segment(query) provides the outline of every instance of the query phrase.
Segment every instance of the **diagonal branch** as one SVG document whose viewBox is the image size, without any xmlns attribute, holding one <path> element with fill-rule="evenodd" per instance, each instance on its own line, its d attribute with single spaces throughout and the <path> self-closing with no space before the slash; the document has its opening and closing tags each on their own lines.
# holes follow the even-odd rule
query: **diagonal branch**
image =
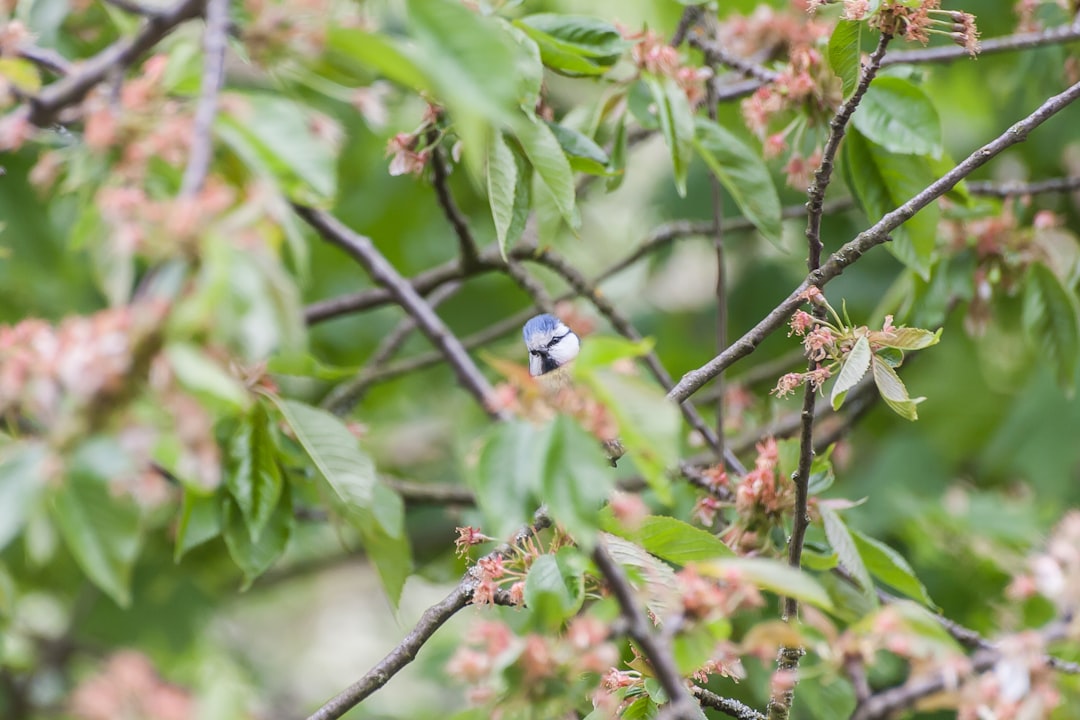
<svg viewBox="0 0 1080 720">
<path fill-rule="evenodd" d="M 326 703 L 306 720 L 335 720 L 345 714 L 387 683 L 391 678 L 414 659 L 421 648 L 448 619 L 469 604 L 478 582 L 474 572 L 475 564 L 464 576 L 457 586 L 442 600 L 426 610 L 413 628 L 397 646 L 361 678 Z M 500 546 L 485 557 L 507 556 L 512 552 L 512 546 L 519 545 L 529 537 L 550 525 L 550 520 L 539 510 L 531 526 L 526 526 L 517 533 L 511 543 Z"/>
<path fill-rule="evenodd" d="M 669 393 L 669 397 L 680 402 L 684 401 L 714 377 L 738 360 L 751 354 L 764 339 L 781 327 L 803 301 L 800 295 L 810 287 L 823 287 L 871 249 L 887 241 L 892 231 L 1006 149 L 1024 141 L 1030 132 L 1080 97 L 1080 82 L 1047 100 L 1038 108 L 998 137 L 977 150 L 943 176 L 833 253 L 820 269 L 812 272 L 782 301 L 756 325 L 730 346 L 703 366 L 687 373 Z"/>
<path fill-rule="evenodd" d="M 117 41 L 86 61 L 79 64 L 77 71 L 46 87 L 36 96 L 29 101 L 28 119 L 34 126 L 45 127 L 54 122 L 61 110 L 79 102 L 98 84 L 109 77 L 118 68 L 124 68 L 136 61 L 182 23 L 199 16 L 203 12 L 204 0 L 180 0 L 176 5 L 145 21 L 134 36 Z"/>
<path fill-rule="evenodd" d="M 1067 43 L 1080 39 L 1080 25 L 1072 24 L 1035 32 L 1021 33 L 980 41 L 979 56 Z M 952 45 L 896 52 L 890 54 L 881 65 L 911 64 L 949 62 L 969 57 L 969 52 L 963 47 Z"/>
<path fill-rule="evenodd" d="M 1033 195 L 1047 193 L 1070 192 L 1080 190 L 1080 176 L 1069 176 L 1038 181 L 1028 182 L 1005 182 L 998 184 L 990 182 L 967 182 L 967 190 L 974 195 L 1004 198 Z"/>
<path fill-rule="evenodd" d="M 460 382 L 475 398 L 488 415 L 494 419 L 505 419 L 507 413 L 498 407 L 493 388 L 477 367 L 459 341 L 413 287 L 396 270 L 374 246 L 370 239 L 354 232 L 328 213 L 304 206 L 294 204 L 295 211 L 327 241 L 344 249 L 365 268 L 374 281 L 391 292 L 405 311 L 414 317 L 419 328 L 435 347 L 441 351 L 453 368 Z"/>
<path fill-rule="evenodd" d="M 449 170 L 442 152 L 437 144 L 438 132 L 434 128 L 428 132 L 428 141 L 432 148 L 430 163 L 432 170 L 432 181 L 439 204 L 445 216 L 450 223 L 458 240 L 462 271 L 467 271 L 479 265 L 479 253 L 477 244 L 468 225 L 467 220 L 457 205 L 449 188 Z"/>
<path fill-rule="evenodd" d="M 203 45 L 204 53 L 200 95 L 194 118 L 191 148 L 182 179 L 180 193 L 181 197 L 194 195 L 202 189 L 212 160 L 213 142 L 213 125 L 217 112 L 219 95 L 224 79 L 224 69 L 229 19 L 229 0 L 206 0 Z"/>
<path fill-rule="evenodd" d="M 671 719 L 697 720 L 701 715 L 701 711 L 677 670 L 672 650 L 653 630 L 645 615 L 637 605 L 632 588 L 622 569 L 611 557 L 603 545 L 599 539 L 592 555 L 595 564 L 615 595 L 627 624 L 627 633 L 647 659 L 670 701 Z"/>
<path fill-rule="evenodd" d="M 704 688 L 695 685 L 691 687 L 691 691 L 703 706 L 715 709 L 737 720 L 765 720 L 765 715 L 736 700 L 720 696 Z"/>
</svg>

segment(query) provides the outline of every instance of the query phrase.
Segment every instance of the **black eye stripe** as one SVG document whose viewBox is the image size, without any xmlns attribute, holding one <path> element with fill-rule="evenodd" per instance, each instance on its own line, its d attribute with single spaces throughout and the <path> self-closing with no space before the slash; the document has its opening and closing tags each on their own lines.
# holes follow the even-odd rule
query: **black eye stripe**
<svg viewBox="0 0 1080 720">
<path fill-rule="evenodd" d="M 562 335 L 554 337 L 548 342 L 547 347 L 550 348 L 563 339 L 571 333 L 568 331 Z"/>
</svg>

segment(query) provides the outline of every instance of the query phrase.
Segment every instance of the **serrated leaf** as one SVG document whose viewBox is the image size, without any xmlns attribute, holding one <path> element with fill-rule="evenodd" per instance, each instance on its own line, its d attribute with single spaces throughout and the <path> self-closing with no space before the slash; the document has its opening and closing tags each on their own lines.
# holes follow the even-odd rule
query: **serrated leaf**
<svg viewBox="0 0 1080 720">
<path fill-rule="evenodd" d="M 832 603 L 828 595 L 818 582 L 811 576 L 778 560 L 759 558 L 732 558 L 696 564 L 700 573 L 715 577 L 725 577 L 728 572 L 734 570 L 744 578 L 758 587 L 786 597 L 792 597 L 825 610 L 832 610 Z"/>
<path fill-rule="evenodd" d="M 673 78 L 656 76 L 650 73 L 642 73 L 642 79 L 651 94 L 654 103 L 662 134 L 668 146 L 673 168 L 673 176 L 677 192 L 682 198 L 686 193 L 686 181 L 695 141 L 694 117 L 686 94 Z"/>
<path fill-rule="evenodd" d="M 917 420 L 916 406 L 926 398 L 910 398 L 906 388 L 902 381 L 890 365 L 876 357 L 872 357 L 872 365 L 874 381 L 882 398 L 890 408 L 900 416 L 911 421 Z"/>
<path fill-rule="evenodd" d="M 553 132 L 563 150 L 569 158 L 573 169 L 595 175 L 604 175 L 607 171 L 606 166 L 610 160 L 606 152 L 590 138 L 576 130 L 557 123 L 547 122 L 548 126 Z"/>
<path fill-rule="evenodd" d="M 926 157 L 891 153 L 884 148 L 870 141 L 854 128 L 849 128 L 842 145 L 841 165 L 846 183 L 868 218 L 876 220 L 899 206 L 914 196 L 937 178 L 932 170 Z M 892 232 L 893 242 L 885 245 L 891 253 L 925 280 L 929 280 L 931 267 L 934 262 L 938 222 L 940 211 L 936 204 L 930 204 Z"/>
<path fill-rule="evenodd" d="M 548 554 L 539 556 L 530 567 L 525 581 L 524 594 L 525 605 L 542 628 L 557 629 L 580 609 L 585 599 L 584 576 L 579 556 L 576 549 L 564 548 L 554 555 Z"/>
<path fill-rule="evenodd" d="M 1045 357 L 1053 363 L 1059 384 L 1071 392 L 1080 359 L 1080 310 L 1075 296 L 1066 288 L 1052 270 L 1040 262 L 1034 262 L 1029 268 L 1024 286 L 1022 317 L 1024 328 Z"/>
<path fill-rule="evenodd" d="M 339 418 L 325 411 L 295 401 L 269 396 L 279 409 L 307 455 L 334 493 L 336 500 L 343 510 L 358 520 L 361 526 L 370 521 L 376 523 L 391 537 L 402 538 L 402 507 L 377 502 L 377 487 L 379 483 L 372 460 L 359 446 L 358 441 Z"/>
<path fill-rule="evenodd" d="M 513 223 L 515 203 L 515 198 L 518 193 L 518 170 L 514 155 L 500 132 L 492 134 L 487 153 L 487 186 L 489 202 L 496 231 L 498 246 L 504 260 L 507 256 L 507 248 L 517 239 L 509 237 L 509 231 Z"/>
<path fill-rule="evenodd" d="M 712 172 L 730 194 L 746 217 L 770 243 L 780 247 L 782 238 L 781 204 L 772 177 L 759 152 L 755 152 L 738 137 L 718 124 L 706 118 L 697 118 L 694 147 Z"/>
<path fill-rule="evenodd" d="M 860 75 L 861 51 L 861 22 L 842 18 L 837 23 L 828 43 L 828 56 L 829 64 L 834 73 L 842 80 L 842 92 L 845 99 L 851 96 L 857 86 Z"/>
<path fill-rule="evenodd" d="M 905 155 L 923 155 L 936 156 L 940 154 L 942 138 L 941 120 L 930 98 L 921 88 L 902 78 L 889 76 L 880 76 L 871 84 L 852 118 L 852 123 L 866 138 L 890 152 Z"/>
<path fill-rule="evenodd" d="M 857 531 L 850 531 L 868 571 L 884 583 L 932 608 L 936 607 L 926 589 L 904 557 L 888 545 Z"/>
<path fill-rule="evenodd" d="M 939 342 L 942 330 L 932 331 L 919 328 L 902 327 L 894 329 L 888 333 L 879 332 L 874 334 L 875 343 L 882 346 L 902 350 L 920 350 L 934 345 Z"/>
<path fill-rule="evenodd" d="M 524 153 L 541 183 L 547 188 L 561 216 L 571 227 L 576 228 L 580 223 L 576 205 L 576 194 L 573 173 L 568 160 L 552 130 L 541 120 L 523 111 L 514 125 L 514 133 L 521 145 Z"/>
<path fill-rule="evenodd" d="M 836 553 L 841 565 L 858 583 L 863 591 L 873 602 L 877 602 L 873 583 L 853 538 L 846 525 L 837 513 L 827 506 L 819 505 L 818 510 L 822 518 L 827 539 L 831 547 Z"/>
<path fill-rule="evenodd" d="M 557 52 L 560 58 L 572 57 L 582 60 L 587 59 L 602 72 L 616 61 L 625 49 L 633 45 L 623 38 L 617 27 L 598 18 L 550 13 L 528 15 L 514 23 L 536 40 L 541 47 L 542 55 L 546 45 L 549 52 Z M 594 72 L 585 71 L 580 74 L 599 74 Z M 552 69 L 559 70 L 559 65 L 551 65 Z M 545 56 L 545 65 L 550 60 Z"/>
<path fill-rule="evenodd" d="M 129 606 L 131 573 L 140 545 L 140 511 L 129 497 L 114 497 L 109 487 L 110 479 L 130 470 L 125 455 L 111 443 L 99 440 L 91 440 L 80 447 L 69 459 L 64 481 L 52 494 L 50 500 L 51 515 L 72 555 L 90 580 L 122 607 Z"/>
<path fill-rule="evenodd" d="M 863 377 L 869 368 L 872 352 L 866 336 L 860 336 L 845 359 L 833 385 L 830 400 L 834 410 L 839 409 L 847 391 L 854 387 Z"/>
<path fill-rule="evenodd" d="M 734 552 L 716 536 L 675 518 L 666 516 L 652 516 L 645 518 L 638 526 L 631 528 L 624 527 L 609 513 L 605 513 L 602 526 L 605 531 L 635 542 L 651 554 L 675 564 L 682 565 L 692 562 L 734 556 Z"/>
<path fill-rule="evenodd" d="M 264 407 L 257 403 L 252 413 L 241 422 L 229 444 L 228 450 L 230 462 L 225 477 L 226 486 L 236 502 L 248 527 L 252 541 L 256 542 L 278 503 L 284 482 L 277 461 L 276 450 L 269 425 L 269 418 Z"/>
<path fill-rule="evenodd" d="M 281 495 L 277 506 L 257 539 L 253 540 L 239 509 L 232 499 L 226 500 L 222 509 L 223 536 L 230 555 L 244 574 L 243 590 L 248 589 L 256 579 L 272 566 L 277 559 L 283 554 L 288 544 L 294 524 L 293 512 L 290 492 L 287 487 Z"/>
<path fill-rule="evenodd" d="M 646 607 L 654 616 L 660 618 L 668 616 L 678 603 L 676 574 L 670 566 L 648 553 L 636 543 L 614 535 L 603 534 L 603 543 L 610 556 L 621 565 L 629 569 L 630 582 L 643 592 Z"/>
</svg>

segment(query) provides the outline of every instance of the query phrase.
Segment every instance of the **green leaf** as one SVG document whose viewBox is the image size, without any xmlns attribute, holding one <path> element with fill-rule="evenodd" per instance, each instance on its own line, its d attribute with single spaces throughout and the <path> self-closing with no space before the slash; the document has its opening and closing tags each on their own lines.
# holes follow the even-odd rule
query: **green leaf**
<svg viewBox="0 0 1080 720">
<path fill-rule="evenodd" d="M 619 116 L 616 126 L 609 166 L 609 175 L 606 181 L 606 191 L 611 192 L 617 189 L 622 183 L 625 176 L 627 145 L 626 115 L 624 113 Z"/>
<path fill-rule="evenodd" d="M 111 443 L 101 440 L 92 440 L 79 447 L 68 461 L 66 475 L 62 483 L 51 495 L 50 506 L 52 517 L 72 555 L 90 580 L 122 607 L 127 607 L 130 602 L 131 571 L 139 550 L 140 540 L 140 512 L 129 497 L 115 497 L 108 486 L 112 479 L 132 470 L 121 450 Z"/>
<path fill-rule="evenodd" d="M 336 193 L 338 147 L 335 142 L 316 132 L 317 118 L 314 112 L 292 99 L 263 93 L 245 93 L 237 96 L 239 109 L 233 114 L 219 114 L 216 130 L 229 133 L 224 139 L 242 156 L 245 151 L 236 147 L 240 142 L 229 142 L 230 138 L 242 138 L 258 158 L 261 164 L 253 171 L 268 170 L 287 196 L 291 199 L 310 204 L 325 205 L 332 201 Z"/>
<path fill-rule="evenodd" d="M 836 553 L 841 565 L 858 583 L 864 593 L 876 603 L 876 597 L 873 583 L 853 538 L 846 525 L 837 513 L 828 506 L 819 504 L 818 510 L 822 518 L 827 539 L 830 545 Z"/>
<path fill-rule="evenodd" d="M 728 572 L 733 570 L 758 587 L 786 597 L 792 597 L 825 610 L 832 610 L 832 603 L 828 595 L 818 582 L 807 574 L 780 561 L 762 558 L 733 558 L 700 563 L 697 567 L 701 573 L 717 577 L 724 577 Z"/>
<path fill-rule="evenodd" d="M 376 490 L 379 483 L 372 460 L 360 447 L 356 438 L 339 418 L 327 412 L 299 402 L 269 396 L 282 413 L 307 455 L 334 492 L 336 500 L 346 513 L 361 513 L 362 521 L 373 520 L 390 536 L 400 538 L 402 534 L 401 507 L 395 508 L 388 503 L 384 506 L 387 513 L 377 513 Z"/>
<path fill-rule="evenodd" d="M 656 107 L 661 130 L 669 149 L 672 162 L 674 180 L 678 194 L 683 198 L 686 193 L 686 181 L 690 162 L 694 148 L 694 117 L 686 94 L 673 78 L 656 76 L 649 73 L 642 73 L 642 79 L 649 90 Z"/>
<path fill-rule="evenodd" d="M 883 76 L 876 79 L 869 87 L 852 118 L 852 123 L 867 139 L 892 153 L 908 155 L 925 155 L 936 156 L 941 153 L 942 131 L 940 118 L 929 96 L 920 88 L 907 80 L 897 77 Z"/>
<path fill-rule="evenodd" d="M 542 496 L 547 504 L 551 517 L 562 525 L 581 547 L 590 548 L 594 542 L 599 519 L 598 511 L 614 484 L 613 472 L 606 462 L 597 440 L 586 432 L 571 418 L 560 415 L 548 426 L 542 477 Z"/>
<path fill-rule="evenodd" d="M 1080 356 L 1080 312 L 1075 295 L 1065 287 L 1060 279 L 1051 269 L 1041 262 L 1035 262 L 1030 265 L 1024 285 L 1022 317 L 1023 326 L 1043 355 L 1054 364 L 1059 385 L 1072 392 Z"/>
<path fill-rule="evenodd" d="M 848 390 L 854 387 L 863 377 L 869 368 L 872 353 L 866 336 L 860 336 L 845 359 L 833 385 L 830 398 L 833 409 L 837 410 L 842 404 Z"/>
<path fill-rule="evenodd" d="M 412 556 L 408 536 L 404 534 L 403 527 L 395 534 L 388 533 L 379 523 L 364 521 L 357 524 L 361 537 L 361 541 L 368 557 L 375 566 L 391 604 L 396 609 L 399 603 L 404 585 L 413 568 Z M 392 497 L 399 507 L 393 512 L 403 520 L 403 504 L 399 495 L 388 488 L 378 485 L 376 495 L 386 495 L 387 501 Z"/>
<path fill-rule="evenodd" d="M 187 552 L 219 535 L 222 529 L 221 502 L 217 495 L 204 495 L 185 487 L 182 502 L 180 520 L 177 528 L 174 552 L 174 561 L 178 563 Z"/>
<path fill-rule="evenodd" d="M 584 580 L 581 558 L 577 550 L 572 548 L 563 548 L 554 555 L 548 554 L 539 556 L 530 567 L 525 581 L 524 594 L 525 605 L 540 627 L 548 629 L 558 629 L 565 620 L 573 616 L 581 607 L 585 599 Z"/>
<path fill-rule="evenodd" d="M 615 417 L 619 428 L 619 438 L 630 457 L 661 502 L 670 503 L 672 498 L 667 471 L 678 463 L 681 428 L 681 415 L 677 405 L 667 398 L 661 387 L 638 376 L 601 369 L 584 373 L 577 373 Z"/>
<path fill-rule="evenodd" d="M 571 77 L 603 74 L 631 44 L 623 39 L 617 28 L 605 21 L 589 17 L 545 13 L 527 16 L 513 23 L 537 43 L 544 64 L 555 71 Z"/>
<path fill-rule="evenodd" d="M 573 174 L 570 164 L 557 139 L 546 123 L 528 113 L 522 112 L 514 126 L 514 133 L 541 183 L 548 189 L 562 218 L 573 228 L 579 227 L 580 221 L 576 206 L 576 193 Z"/>
<path fill-rule="evenodd" d="M 840 19 L 837 24 L 830 38 L 828 46 L 828 58 L 829 64 L 833 71 L 842 81 L 843 95 L 845 99 L 851 96 L 857 86 L 860 75 L 861 49 L 861 22 L 852 20 Z"/>
<path fill-rule="evenodd" d="M 870 573 L 884 583 L 932 608 L 936 607 L 922 582 L 918 580 L 914 571 L 903 556 L 886 544 L 857 531 L 851 531 L 858 551 Z"/>
<path fill-rule="evenodd" d="M 676 574 L 670 566 L 647 552 L 635 543 L 612 534 L 603 534 L 603 544 L 613 559 L 628 570 L 628 576 L 632 585 L 642 592 L 647 609 L 656 617 L 667 617 L 682 602 L 678 596 Z"/>
<path fill-rule="evenodd" d="M 513 420 L 492 427 L 480 451 L 476 465 L 467 475 L 467 480 L 476 495 L 478 504 L 485 517 L 485 527 L 488 533 L 500 539 L 506 538 L 529 521 L 540 503 L 535 498 L 539 493 L 548 433 L 525 421 Z"/>
<path fill-rule="evenodd" d="M 36 67 L 29 61 L 21 58 L 5 57 L 0 59 L 0 78 L 6 80 L 8 84 L 22 94 L 29 95 L 35 95 L 41 88 L 41 79 Z"/>
<path fill-rule="evenodd" d="M 909 397 L 907 389 L 900 378 L 889 364 L 875 356 L 872 360 L 872 365 L 874 381 L 882 398 L 890 408 L 900 416 L 911 421 L 917 420 L 916 406 L 926 398 L 921 397 L 913 399 Z"/>
<path fill-rule="evenodd" d="M 935 345 L 939 342 L 942 329 L 931 331 L 919 328 L 902 327 L 893 329 L 890 336 L 880 332 L 875 335 L 875 342 L 885 347 L 901 350 L 918 350 Z"/>
<path fill-rule="evenodd" d="M 492 135 L 487 151 L 487 184 L 488 196 L 494 222 L 499 249 L 503 259 L 507 258 L 507 248 L 518 238 L 510 238 L 509 232 L 514 220 L 515 200 L 519 192 L 519 183 L 518 166 L 514 154 L 506 143 L 502 133 L 497 132 Z"/>
<path fill-rule="evenodd" d="M 360 29 L 345 27 L 332 23 L 327 28 L 326 48 L 332 59 L 342 58 L 375 72 L 418 93 L 431 93 L 433 89 L 427 75 L 409 47 L 397 43 L 383 33 L 370 33 Z"/>
<path fill-rule="evenodd" d="M 606 531 L 637 543 L 650 553 L 674 564 L 683 565 L 692 562 L 734 556 L 733 551 L 716 536 L 675 518 L 666 516 L 652 516 L 645 518 L 641 524 L 633 528 L 626 528 L 614 518 L 607 510 L 603 515 L 602 527 Z"/>
<path fill-rule="evenodd" d="M 781 203 L 771 176 L 759 152 L 755 152 L 738 137 L 718 124 L 706 118 L 697 118 L 694 146 L 710 170 L 732 196 L 739 208 L 769 242 L 779 247 L 782 239 Z"/>
<path fill-rule="evenodd" d="M 194 344 L 185 343 L 171 343 L 165 349 L 165 353 L 180 385 L 204 402 L 219 410 L 231 413 L 245 413 L 251 405 L 251 397 L 241 382 L 232 376 Z"/>
<path fill-rule="evenodd" d="M 230 555 L 244 574 L 243 590 L 248 589 L 256 579 L 272 566 L 275 561 L 284 553 L 291 535 L 294 523 L 291 495 L 287 487 L 281 494 L 279 502 L 259 536 L 258 540 L 253 540 L 239 509 L 233 500 L 227 499 L 224 504 L 223 515 L 224 539 Z"/>
<path fill-rule="evenodd" d="M 895 154 L 870 141 L 854 128 L 849 128 L 842 146 L 842 167 L 846 183 L 868 217 L 876 220 L 908 200 L 936 179 L 925 157 Z M 886 246 L 901 262 L 928 281 L 934 260 L 938 220 L 941 214 L 936 204 L 930 204 L 892 232 L 893 241 Z"/>
<path fill-rule="evenodd" d="M 541 53 L 538 44 L 518 27 L 501 18 L 497 18 L 500 26 L 515 42 L 517 46 L 517 61 L 514 68 L 514 73 L 519 82 L 518 99 L 518 107 L 535 107 L 539 101 L 544 79 L 544 69 Z"/>
<path fill-rule="evenodd" d="M 456 0 L 408 0 L 409 28 L 416 41 L 420 64 L 434 87 L 435 98 L 448 107 L 455 122 L 455 129 L 463 141 L 466 167 L 475 179 L 482 179 L 484 152 L 493 126 L 509 122 L 522 94 L 522 84 L 518 76 L 508 70 L 517 68 L 522 51 L 510 34 L 493 18 L 476 14 Z"/>
<path fill-rule="evenodd" d="M 257 541 L 264 527 L 277 506 L 283 487 L 282 475 L 277 462 L 276 450 L 269 424 L 270 420 L 264 407 L 257 403 L 251 414 L 241 422 L 228 447 L 230 461 L 225 480 L 226 486 L 236 502 L 248 527 L 253 542 Z"/>
<path fill-rule="evenodd" d="M 12 443 L 0 449 L 0 550 L 7 546 L 20 532 L 46 486 L 45 465 L 47 454 L 46 446 L 39 443 Z"/>
<path fill-rule="evenodd" d="M 547 122 L 548 126 L 553 132 L 563 150 L 570 159 L 572 169 L 596 175 L 603 175 L 607 173 L 606 166 L 610 161 L 606 152 L 590 138 L 576 130 L 557 123 Z"/>
<path fill-rule="evenodd" d="M 583 343 L 580 352 L 573 365 L 573 370 L 576 374 L 587 373 L 593 370 L 607 367 L 619 360 L 641 357 L 651 351 L 655 345 L 655 341 L 649 337 L 635 342 L 622 337 L 607 335 L 595 335 L 589 337 L 587 342 Z"/>
</svg>

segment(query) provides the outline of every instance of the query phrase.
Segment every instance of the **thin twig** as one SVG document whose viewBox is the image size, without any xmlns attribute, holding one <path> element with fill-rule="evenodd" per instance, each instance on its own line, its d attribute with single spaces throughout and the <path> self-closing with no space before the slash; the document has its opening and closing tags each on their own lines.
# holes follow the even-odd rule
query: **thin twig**
<svg viewBox="0 0 1080 720">
<path fill-rule="evenodd" d="M 690 689 L 703 706 L 715 709 L 737 720 L 765 720 L 765 715 L 736 700 L 720 696 L 704 688 L 694 685 Z"/>
<path fill-rule="evenodd" d="M 61 110 L 79 102 L 98 84 L 109 76 L 114 69 L 128 67 L 182 23 L 198 16 L 203 10 L 203 0 L 180 0 L 176 5 L 145 21 L 134 36 L 120 40 L 110 45 L 91 58 L 79 64 L 77 72 L 71 73 L 62 79 L 43 88 L 41 92 L 29 101 L 28 121 L 39 127 L 47 127 L 55 121 Z"/>
<path fill-rule="evenodd" d="M 1080 190 L 1080 176 L 1063 177 L 1031 182 L 1009 182 L 999 183 L 971 181 L 967 183 L 967 189 L 973 195 L 997 197 L 1002 198 L 1025 196 L 1047 193 L 1069 192 Z"/>
<path fill-rule="evenodd" d="M 980 41 L 979 56 L 999 53 L 1009 52 L 1065 43 L 1080 39 L 1080 25 L 1072 24 L 1035 32 L 1021 33 Z M 940 63 L 969 58 L 969 51 L 963 47 L 951 45 L 937 47 L 895 52 L 886 57 L 881 66 L 903 64 Z"/>
<path fill-rule="evenodd" d="M 199 99 L 194 118 L 191 147 L 181 183 L 180 196 L 191 196 L 199 192 L 202 188 L 211 164 L 213 153 L 213 126 L 217 111 L 219 95 L 224 79 L 224 70 L 229 18 L 229 0 L 205 0 L 205 28 L 203 38 L 203 69 Z"/>
<path fill-rule="evenodd" d="M 417 326 L 415 318 L 408 314 L 381 341 L 366 365 L 357 375 L 334 388 L 319 405 L 340 417 L 346 415 L 358 405 L 371 385 L 373 377 L 402 346 Z M 460 289 L 462 283 L 452 282 L 438 288 L 425 298 L 427 303 L 434 309 Z M 438 357 L 443 358 L 442 354 L 438 352 Z"/>
<path fill-rule="evenodd" d="M 444 599 L 427 609 L 417 623 L 401 642 L 374 667 L 361 678 L 326 703 L 306 720 L 334 720 L 342 716 L 384 685 L 403 668 L 414 659 L 421 648 L 448 619 L 469 604 L 477 584 L 477 579 L 473 571 L 475 564 L 464 576 L 460 582 Z M 512 545 L 519 544 L 536 532 L 549 526 L 550 522 L 544 514 L 538 512 L 533 524 L 524 528 L 516 534 L 512 544 L 502 545 L 486 557 L 507 556 L 511 551 Z"/>
<path fill-rule="evenodd" d="M 535 308 L 546 313 L 555 313 L 555 303 L 543 285 L 527 271 L 517 259 L 508 259 L 506 273 L 531 299 Z"/>
<path fill-rule="evenodd" d="M 700 9 L 694 5 L 688 5 L 684 10 L 669 43 L 671 47 L 678 48 L 686 39 L 688 34 L 700 17 Z"/>
<path fill-rule="evenodd" d="M 766 68 L 749 60 L 734 55 L 725 49 L 717 40 L 698 35 L 690 35 L 689 42 L 692 46 L 702 51 L 705 56 L 706 63 L 712 66 L 722 64 L 749 78 L 756 80 L 763 84 L 774 82 L 780 77 L 780 73 Z M 714 88 L 713 93 L 719 93 L 721 88 Z"/>
<path fill-rule="evenodd" d="M 28 44 L 23 44 L 18 49 L 18 56 L 29 61 L 41 68 L 46 70 L 57 76 L 62 77 L 70 74 L 73 66 L 68 60 L 56 51 Z"/>
<path fill-rule="evenodd" d="M 435 144 L 438 138 L 438 131 L 433 129 L 428 132 L 428 141 L 433 148 L 430 158 L 430 165 L 432 169 L 432 181 L 440 207 L 453 229 L 458 241 L 462 269 L 466 272 L 479 264 L 479 254 L 478 247 L 469 227 L 467 220 L 457 205 L 449 188 L 449 170 L 441 149 Z"/>
<path fill-rule="evenodd" d="M 623 570 L 609 555 L 601 540 L 597 544 L 592 554 L 593 561 L 619 603 L 622 616 L 626 620 L 627 633 L 649 662 L 657 679 L 669 698 L 671 718 L 681 718 L 687 720 L 697 720 L 700 716 L 700 709 L 677 669 L 671 647 L 662 641 L 636 602 L 632 588 Z"/>
<path fill-rule="evenodd" d="M 375 247 L 370 239 L 353 231 L 326 212 L 295 204 L 293 209 L 327 241 L 344 249 L 365 268 L 374 281 L 391 292 L 405 311 L 414 317 L 420 330 L 446 357 L 463 387 L 469 391 L 489 416 L 500 420 L 506 418 L 506 412 L 498 406 L 493 388 L 477 367 L 459 341 L 412 286 L 407 282 Z"/>
<path fill-rule="evenodd" d="M 1048 99 L 1037 109 L 996 138 L 974 152 L 950 171 L 833 253 L 820 269 L 811 273 L 782 301 L 757 324 L 720 354 L 701 367 L 687 373 L 669 393 L 669 397 L 680 402 L 684 401 L 705 384 L 736 361 L 751 354 L 764 339 L 781 327 L 803 301 L 802 294 L 810 287 L 823 287 L 871 249 L 887 241 L 893 230 L 1006 149 L 1024 141 L 1030 132 L 1080 97 L 1080 82 Z"/>
</svg>

